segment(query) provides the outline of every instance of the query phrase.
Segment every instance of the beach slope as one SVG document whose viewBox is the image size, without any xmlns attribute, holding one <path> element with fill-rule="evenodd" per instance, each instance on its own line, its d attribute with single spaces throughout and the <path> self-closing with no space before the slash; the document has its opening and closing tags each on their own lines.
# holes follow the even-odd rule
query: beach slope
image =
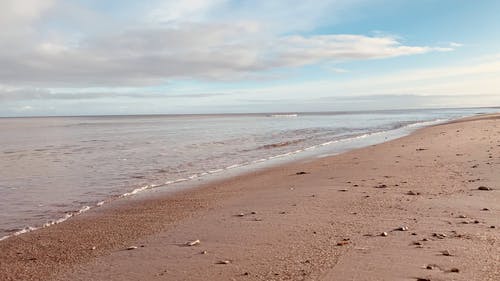
<svg viewBox="0 0 500 281">
<path fill-rule="evenodd" d="M 500 280 L 500 115 L 486 115 L 421 129 L 407 137 L 329 157 L 299 162 L 255 172 L 169 195 L 144 198 L 128 198 L 94 210 L 58 225 L 0 241 L 0 280 L 358 280 Z"/>
</svg>

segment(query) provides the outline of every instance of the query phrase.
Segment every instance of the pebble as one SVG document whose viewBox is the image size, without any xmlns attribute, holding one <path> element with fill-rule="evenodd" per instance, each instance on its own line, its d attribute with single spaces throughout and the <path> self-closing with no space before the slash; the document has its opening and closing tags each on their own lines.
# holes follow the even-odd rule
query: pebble
<svg viewBox="0 0 500 281">
<path fill-rule="evenodd" d="M 349 243 L 349 241 L 343 241 L 339 242 L 336 244 L 338 246 L 342 246 L 350 244 Z"/>
<path fill-rule="evenodd" d="M 382 184 L 375 186 L 375 188 L 387 188 L 387 185 L 383 184 Z"/>
<path fill-rule="evenodd" d="M 491 209 L 487 208 L 482 208 L 482 211 L 489 211 Z"/>
<path fill-rule="evenodd" d="M 491 225 L 491 226 L 489 227 L 493 229 L 497 227 L 493 225 Z"/>
<path fill-rule="evenodd" d="M 402 226 L 396 229 L 398 231 L 407 231 L 410 229 L 406 226 Z"/>
<path fill-rule="evenodd" d="M 241 217 L 245 216 L 245 214 L 244 213 L 240 213 L 236 216 Z"/>
<path fill-rule="evenodd" d="M 258 214 L 254 211 L 252 211 L 251 214 Z"/>
<path fill-rule="evenodd" d="M 491 191 L 492 189 L 492 188 L 484 186 L 480 186 L 479 185 L 478 190 L 485 191 Z"/>
<path fill-rule="evenodd" d="M 432 236 L 437 238 L 439 239 L 443 239 L 447 237 L 447 235 L 443 233 L 433 233 Z"/>
<path fill-rule="evenodd" d="M 450 272 L 458 273 L 461 271 L 457 268 L 452 268 L 451 267 Z"/>
<path fill-rule="evenodd" d="M 478 220 L 474 220 L 475 225 L 476 224 L 480 223 L 480 221 Z"/>
<path fill-rule="evenodd" d="M 230 264 L 230 261 L 228 260 L 222 260 L 218 262 L 216 263 L 218 264 Z"/>
<path fill-rule="evenodd" d="M 447 256 L 452 256 L 450 252 L 448 250 L 444 250 L 443 252 L 442 250 L 442 255 Z"/>
<path fill-rule="evenodd" d="M 197 245 L 201 243 L 201 241 L 197 239 L 198 240 L 191 241 L 186 243 L 187 246 L 193 246 Z"/>
<path fill-rule="evenodd" d="M 96 246 L 94 246 L 90 249 L 92 250 L 96 250 Z"/>
<path fill-rule="evenodd" d="M 417 278 L 417 281 L 431 281 L 431 279 L 427 278 Z"/>
<path fill-rule="evenodd" d="M 460 215 L 457 217 L 462 218 L 466 218 L 468 217 L 464 215 Z"/>
<path fill-rule="evenodd" d="M 409 191 L 408 190 L 407 195 L 419 195 L 419 193 L 413 191 Z"/>
<path fill-rule="evenodd" d="M 384 237 L 388 236 L 388 233 L 387 232 L 383 232 L 379 235 Z"/>
<path fill-rule="evenodd" d="M 209 253 L 205 250 L 201 252 L 201 254 L 205 254 Z"/>
<path fill-rule="evenodd" d="M 337 243 L 337 246 L 341 246 L 348 245 L 350 242 L 350 238 L 344 238 L 343 240 Z"/>
<path fill-rule="evenodd" d="M 138 248 L 137 246 L 129 246 L 129 247 L 125 249 L 127 250 L 134 250 Z"/>
</svg>

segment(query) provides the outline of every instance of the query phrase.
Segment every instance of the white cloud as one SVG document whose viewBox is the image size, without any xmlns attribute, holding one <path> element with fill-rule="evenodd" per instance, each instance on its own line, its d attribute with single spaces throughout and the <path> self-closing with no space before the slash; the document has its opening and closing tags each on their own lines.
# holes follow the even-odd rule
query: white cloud
<svg viewBox="0 0 500 281">
<path fill-rule="evenodd" d="M 132 13 L 135 18 L 108 17 L 104 12 L 81 6 L 83 2 L 58 2 L 54 0 L 5 0 L 0 2 L 0 82 L 0 99 L 9 100 L 47 99 L 51 100 L 96 99 L 106 96 L 113 97 L 151 97 L 147 94 L 137 93 L 141 86 L 153 86 L 177 79 L 224 80 L 236 80 L 256 77 L 278 69 L 300 67 L 315 64 L 336 64 L 348 60 L 380 59 L 451 50 L 461 44 L 451 43 L 449 47 L 419 46 L 403 43 L 401 38 L 380 33 L 373 36 L 347 34 L 299 35 L 303 32 L 319 26 L 327 19 L 330 25 L 344 16 L 344 10 L 367 0 L 336 0 L 320 1 L 312 4 L 307 1 L 244 1 L 235 5 L 225 0 L 145 1 L 153 6 L 152 10 Z M 97 86 L 110 87 L 136 87 L 134 93 L 89 92 L 84 89 Z M 330 92 L 331 83 L 325 82 L 313 87 L 319 91 Z M 73 92 L 59 93 L 48 90 L 63 87 L 77 89 Z M 346 73 L 342 68 L 330 68 L 333 72 Z M 344 85 L 344 90 L 358 84 Z M 298 89 L 290 89 L 292 93 Z"/>
<path fill-rule="evenodd" d="M 54 5 L 55 0 L 2 0 L 0 3 L 0 26 L 12 28 L 16 28 L 18 26 L 25 26 L 40 18 L 48 9 Z M 6 31 L 6 29 L 2 27 L 2 31 Z"/>
<path fill-rule="evenodd" d="M 163 24 L 167 23 L 171 24 L 180 21 L 187 21 L 191 22 L 205 19 L 206 14 L 219 5 L 223 4 L 226 0 L 184 0 L 182 1 L 167 1 L 162 3 L 151 11 L 147 16 L 147 20 L 148 20 L 154 23 L 159 23 Z"/>
<path fill-rule="evenodd" d="M 183 78 L 227 80 L 244 78 L 259 72 L 285 67 L 298 67 L 310 64 L 357 59 L 376 59 L 419 54 L 435 51 L 443 51 L 443 49 L 424 46 L 407 46 L 390 37 L 373 37 L 357 35 L 280 36 L 274 36 L 265 32 L 256 24 L 249 22 L 236 22 L 232 24 L 198 24 L 192 23 L 174 27 L 141 28 L 129 29 L 119 33 L 100 36 L 88 37 L 77 45 L 67 44 L 59 40 L 44 40 L 27 50 L 6 50 L 0 54 L 0 63 L 4 66 L 0 70 L 0 83 L 38 87 L 59 87 L 63 86 L 86 87 L 99 85 L 110 86 L 124 85 L 139 86 L 159 84 L 171 79 Z"/>
<path fill-rule="evenodd" d="M 450 47 L 456 48 L 464 46 L 463 45 L 462 43 L 452 42 L 449 43 Z"/>
<path fill-rule="evenodd" d="M 500 79 L 500 58 L 498 57 L 494 60 L 489 59 L 472 60 L 455 65 L 394 72 L 381 75 L 373 75 L 362 78 L 357 77 L 340 80 L 319 80 L 256 89 L 252 89 L 251 93 L 271 99 L 282 97 L 285 93 L 289 99 L 304 99 L 303 93 L 307 93 L 311 96 L 322 97 L 374 96 L 397 95 L 442 96 L 467 96 L 471 97 L 494 96 L 500 97 Z"/>
</svg>

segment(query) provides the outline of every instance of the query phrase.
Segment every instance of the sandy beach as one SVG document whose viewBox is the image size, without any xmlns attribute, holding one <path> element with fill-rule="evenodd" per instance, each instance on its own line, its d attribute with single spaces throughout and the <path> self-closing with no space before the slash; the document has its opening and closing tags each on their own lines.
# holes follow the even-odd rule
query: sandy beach
<svg viewBox="0 0 500 281">
<path fill-rule="evenodd" d="M 500 142 L 500 115 L 486 115 L 422 129 L 407 137 L 329 157 L 303 161 L 254 172 L 168 195 L 143 198 L 126 198 L 93 210 L 57 225 L 0 241 L 0 280 L 358 280 L 500 280 Z"/>
</svg>

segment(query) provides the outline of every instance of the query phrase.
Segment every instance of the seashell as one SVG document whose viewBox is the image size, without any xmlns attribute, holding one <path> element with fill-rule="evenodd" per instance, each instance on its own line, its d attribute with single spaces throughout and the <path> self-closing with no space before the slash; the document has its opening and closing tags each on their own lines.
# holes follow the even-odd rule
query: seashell
<svg viewBox="0 0 500 281">
<path fill-rule="evenodd" d="M 200 240 L 196 239 L 198 240 L 191 241 L 186 243 L 187 246 L 193 246 L 197 245 L 201 243 Z"/>
</svg>

